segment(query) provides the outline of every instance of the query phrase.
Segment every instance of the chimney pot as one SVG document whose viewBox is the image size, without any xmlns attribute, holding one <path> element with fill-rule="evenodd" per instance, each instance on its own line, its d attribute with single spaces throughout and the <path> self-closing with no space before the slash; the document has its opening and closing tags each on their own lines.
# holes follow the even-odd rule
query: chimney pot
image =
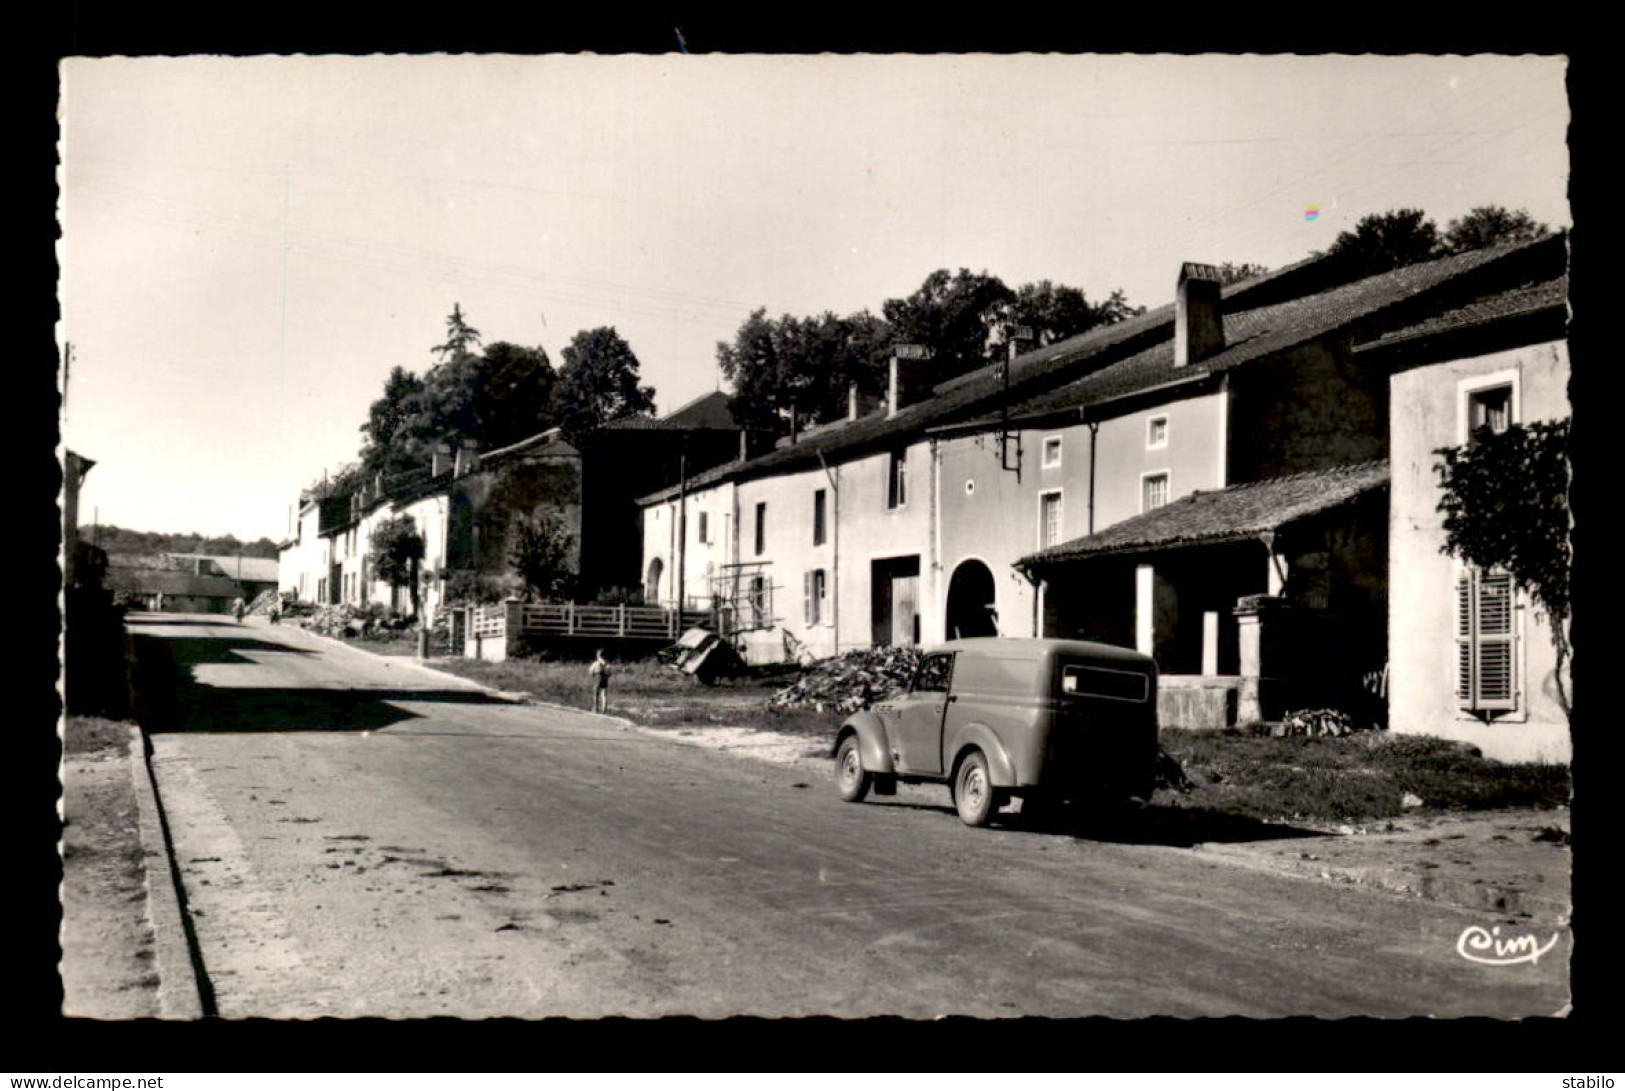
<svg viewBox="0 0 1625 1091">
<path fill-rule="evenodd" d="M 1184 367 L 1209 357 L 1224 349 L 1225 339 L 1220 302 L 1220 276 L 1215 266 L 1198 263 L 1184 263 L 1179 274 L 1176 295 L 1176 320 L 1174 344 L 1175 367 Z"/>
<path fill-rule="evenodd" d="M 1025 325 L 1015 325 L 1009 328 L 1008 339 L 1008 359 L 1013 362 L 1018 355 L 1031 349 L 1036 341 L 1035 333 L 1033 327 Z"/>
</svg>

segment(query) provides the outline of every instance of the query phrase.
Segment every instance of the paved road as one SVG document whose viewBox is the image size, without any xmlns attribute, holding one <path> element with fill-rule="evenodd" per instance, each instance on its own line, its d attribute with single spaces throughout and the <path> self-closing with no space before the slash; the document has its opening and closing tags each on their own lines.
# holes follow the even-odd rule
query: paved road
<svg viewBox="0 0 1625 1091">
<path fill-rule="evenodd" d="M 185 677 L 171 730 L 154 736 L 155 763 L 209 979 L 224 1017 L 658 1015 L 1148 1016 L 1553 1015 L 1567 1002 L 1568 934 L 1537 964 L 1478 966 L 1456 953 L 1464 928 L 1514 925 L 1434 904 L 1230 866 L 1168 844 L 1108 843 L 1013 828 L 972 830 L 920 794 L 859 806 L 838 803 L 824 767 L 775 766 L 700 749 L 581 712 L 494 702 L 473 688 L 403 661 L 384 661 L 284 627 L 171 617 L 131 628 L 166 643 Z"/>
</svg>

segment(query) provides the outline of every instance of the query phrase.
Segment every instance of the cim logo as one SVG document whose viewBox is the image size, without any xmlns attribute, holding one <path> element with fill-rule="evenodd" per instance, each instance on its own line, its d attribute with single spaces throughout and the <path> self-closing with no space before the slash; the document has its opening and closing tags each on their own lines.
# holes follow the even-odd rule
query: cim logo
<svg viewBox="0 0 1625 1091">
<path fill-rule="evenodd" d="M 1456 949 L 1464 959 L 1487 965 L 1510 965 L 1527 962 L 1533 964 L 1556 945 L 1560 935 L 1555 932 L 1546 944 L 1540 945 L 1535 936 L 1528 934 L 1506 939 L 1501 938 L 1499 926 L 1487 930 L 1479 926 L 1470 926 L 1459 936 Z"/>
</svg>

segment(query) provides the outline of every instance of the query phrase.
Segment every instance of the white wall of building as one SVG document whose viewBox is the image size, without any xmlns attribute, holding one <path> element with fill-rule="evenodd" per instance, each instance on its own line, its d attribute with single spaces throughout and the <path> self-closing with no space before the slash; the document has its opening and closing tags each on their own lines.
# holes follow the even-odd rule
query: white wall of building
<svg viewBox="0 0 1625 1091">
<path fill-rule="evenodd" d="M 1569 724 L 1557 701 L 1555 662 L 1548 626 L 1521 595 L 1514 616 L 1517 708 L 1488 721 L 1460 707 L 1456 683 L 1458 660 L 1456 587 L 1461 563 L 1441 552 L 1444 540 L 1434 450 L 1464 442 L 1462 411 L 1467 393 L 1488 383 L 1515 383 L 1514 418 L 1522 422 L 1566 418 L 1571 412 L 1567 396 L 1569 361 L 1565 343 L 1555 342 L 1422 367 L 1396 374 L 1392 381 L 1391 444 L 1389 679 L 1390 730 L 1466 741 L 1499 760 L 1569 761 L 1571 754 Z"/>
</svg>

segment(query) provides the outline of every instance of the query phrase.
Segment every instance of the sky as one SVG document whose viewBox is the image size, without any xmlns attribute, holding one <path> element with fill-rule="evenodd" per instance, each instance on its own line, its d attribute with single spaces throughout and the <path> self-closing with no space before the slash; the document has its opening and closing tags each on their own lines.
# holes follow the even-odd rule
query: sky
<svg viewBox="0 0 1625 1091">
<path fill-rule="evenodd" d="M 663 414 L 723 385 L 715 353 L 750 313 L 851 313 L 912 292 L 935 268 L 985 270 L 1012 286 L 1045 279 L 1154 308 L 1171 300 L 1180 262 L 1286 264 L 1326 248 L 1367 213 L 1421 207 L 1440 225 L 1488 203 L 1518 209 L 1553 227 L 1569 226 L 1565 60 L 1530 56 L 695 56 L 675 55 L 71 58 L 61 64 L 59 344 L 72 344 L 63 444 L 96 462 L 81 494 L 81 520 L 141 530 L 282 539 L 301 488 L 357 457 L 360 426 L 393 366 L 426 372 L 454 303 L 485 339 L 543 347 L 554 364 L 577 331 L 611 325 L 631 344 Z"/>
</svg>

